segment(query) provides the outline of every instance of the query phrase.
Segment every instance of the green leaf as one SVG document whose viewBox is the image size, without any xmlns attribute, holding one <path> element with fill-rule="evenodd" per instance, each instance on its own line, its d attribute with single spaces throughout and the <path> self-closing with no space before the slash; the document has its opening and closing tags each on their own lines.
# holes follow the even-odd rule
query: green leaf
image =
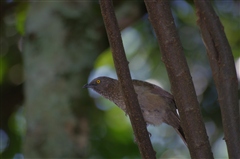
<svg viewBox="0 0 240 159">
<path fill-rule="evenodd" d="M 17 13 L 16 16 L 16 27 L 18 32 L 22 35 L 24 35 L 25 31 L 25 23 L 27 15 L 28 7 L 28 3 L 22 3 L 22 4 L 18 6 L 16 13 Z"/>
</svg>

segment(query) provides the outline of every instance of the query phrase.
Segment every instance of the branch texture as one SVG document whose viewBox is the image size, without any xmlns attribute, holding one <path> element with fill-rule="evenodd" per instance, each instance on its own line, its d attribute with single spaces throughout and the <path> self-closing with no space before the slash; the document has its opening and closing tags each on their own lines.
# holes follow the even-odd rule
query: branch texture
<svg viewBox="0 0 240 159">
<path fill-rule="evenodd" d="M 224 29 L 218 17 L 212 7 L 209 1 L 204 1 L 194 0 L 197 11 L 198 20 L 197 22 L 201 29 L 202 35 L 203 40 L 208 54 L 210 64 L 212 69 L 214 81 L 215 82 L 218 94 L 218 100 L 220 105 L 225 139 L 227 146 L 228 150 L 229 158 L 240 158 L 240 153 L 239 149 L 240 145 L 240 131 L 239 127 L 240 123 L 239 111 L 238 98 L 238 85 L 234 61 L 230 46 L 228 42 L 225 34 Z"/>
<path fill-rule="evenodd" d="M 179 111 L 181 122 L 189 147 L 190 153 L 192 158 L 205 158 L 209 159 L 213 158 L 205 127 L 202 118 L 199 105 L 197 99 L 190 73 L 177 32 L 171 12 L 169 1 L 153 1 L 145 0 L 145 4 L 146 4 L 149 15 L 150 21 L 152 24 L 156 34 L 161 49 L 163 62 L 164 62 L 171 82 L 172 88 L 172 92 L 174 96 Z"/>
<path fill-rule="evenodd" d="M 100 5 L 103 18 L 107 32 L 109 41 L 112 51 L 113 58 L 116 70 L 121 86 L 125 104 L 126 104 L 128 114 L 130 118 L 134 132 L 142 158 L 147 159 L 155 159 L 155 153 L 153 149 L 150 141 L 148 132 L 146 128 L 146 124 L 142 115 L 134 88 L 132 82 L 129 69 L 128 64 L 122 42 L 121 36 L 114 11 L 113 5 L 111 0 L 100 0 Z"/>
</svg>

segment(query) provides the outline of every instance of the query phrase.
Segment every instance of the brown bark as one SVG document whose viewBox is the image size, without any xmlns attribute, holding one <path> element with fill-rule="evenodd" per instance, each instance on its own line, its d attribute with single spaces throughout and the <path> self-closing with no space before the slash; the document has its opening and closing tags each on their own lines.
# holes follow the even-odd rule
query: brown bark
<svg viewBox="0 0 240 159">
<path fill-rule="evenodd" d="M 194 88 L 189 69 L 187 65 L 186 59 L 174 24 L 174 20 L 170 8 L 169 1 L 151 1 L 145 0 L 150 20 L 157 36 L 159 45 L 161 49 L 163 62 L 165 63 L 166 67 L 172 87 L 172 91 L 179 111 L 181 122 L 187 141 L 190 153 L 192 158 L 206 158 L 210 159 L 213 158 L 205 127 L 203 122 L 199 105 Z"/>
<path fill-rule="evenodd" d="M 234 61 L 231 49 L 225 34 L 224 29 L 218 17 L 212 7 L 209 1 L 201 1 L 195 0 L 195 3 L 197 10 L 198 21 L 197 22 L 200 27 L 202 33 L 202 37 L 206 47 L 209 59 L 210 64 L 212 69 L 213 75 L 214 80 L 218 94 L 218 100 L 220 105 L 222 117 L 223 126 L 224 130 L 224 138 L 226 142 L 229 156 L 229 158 L 240 158 L 240 153 L 239 149 L 240 145 L 240 131 L 239 127 L 240 123 L 239 111 L 238 98 L 238 85 Z"/>
<path fill-rule="evenodd" d="M 155 153 L 152 146 L 150 141 L 148 132 L 146 128 L 146 124 L 142 115 L 137 98 L 137 97 L 132 84 L 130 73 L 128 66 L 128 64 L 122 42 L 121 36 L 117 22 L 113 7 L 112 0 L 100 0 L 101 11 L 107 32 L 109 41 L 112 51 L 113 58 L 116 70 L 121 86 L 125 104 L 126 104 L 128 114 L 130 118 L 136 139 L 142 158 L 147 159 L 152 159 L 156 158 Z"/>
</svg>

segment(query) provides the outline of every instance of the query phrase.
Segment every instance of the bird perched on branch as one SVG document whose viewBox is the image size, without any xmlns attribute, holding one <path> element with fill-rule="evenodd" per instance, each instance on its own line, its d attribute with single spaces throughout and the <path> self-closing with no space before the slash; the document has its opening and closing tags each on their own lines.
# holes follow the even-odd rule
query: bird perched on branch
<svg viewBox="0 0 240 159">
<path fill-rule="evenodd" d="M 150 83 L 138 80 L 132 80 L 133 85 L 138 98 L 139 104 L 141 108 L 142 113 L 146 123 L 153 125 L 159 125 L 163 122 L 167 124 L 172 126 L 177 132 L 180 136 L 186 145 L 186 140 L 181 126 L 179 117 L 176 111 L 177 107 L 176 107 L 174 99 L 172 95 L 158 86 Z M 107 77 L 101 76 L 103 77 L 98 77 L 94 79 L 88 84 L 84 85 L 83 88 L 91 88 L 102 96 L 115 103 L 119 107 L 127 114 L 126 106 L 121 92 L 120 84 L 118 80 Z"/>
</svg>

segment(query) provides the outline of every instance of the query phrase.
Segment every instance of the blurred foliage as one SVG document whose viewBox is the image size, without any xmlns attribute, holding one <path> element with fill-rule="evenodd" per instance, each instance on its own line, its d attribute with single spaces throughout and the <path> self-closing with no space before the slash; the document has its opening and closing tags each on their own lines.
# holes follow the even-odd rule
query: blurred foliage
<svg viewBox="0 0 240 159">
<path fill-rule="evenodd" d="M 217 100 L 217 94 L 212 77 L 210 68 L 204 46 L 202 42 L 199 29 L 196 24 L 197 18 L 195 14 L 195 10 L 192 6 L 191 1 L 188 2 L 176 0 L 172 2 L 172 10 L 184 50 L 193 79 L 200 104 L 202 108 L 202 112 L 214 154 L 216 158 L 226 158 L 227 154 L 225 144 L 223 140 L 223 133 L 221 121 L 221 115 Z M 122 111 L 112 103 L 100 97 L 96 93 L 89 91 L 90 95 L 94 98 L 97 108 L 101 110 L 102 114 L 93 114 L 93 116 L 101 116 L 102 121 L 92 121 L 90 135 L 90 149 L 87 151 L 89 158 L 139 158 L 140 156 L 136 145 L 134 142 L 134 136 L 128 119 Z M 142 80 L 147 80 L 157 84 L 170 91 L 170 86 L 166 70 L 162 61 L 155 35 L 146 15 L 135 23 L 122 31 L 123 42 L 128 59 L 132 77 Z M 24 23 L 29 3 L 16 3 L 13 1 L 1 1 L 2 8 L 6 7 L 5 12 L 1 19 L 1 33 L 0 41 L 1 49 L 0 60 L 1 64 L 0 73 L 1 98 L 5 92 L 18 86 L 24 82 L 23 75 L 21 54 L 19 50 L 20 35 L 24 35 Z M 25 120 L 22 113 L 22 108 L 18 102 L 12 109 L 1 104 L 1 117 L 4 114 L 0 130 L 1 141 L 0 148 L 0 154 L 5 158 L 22 158 L 21 151 L 21 147 L 23 136 L 25 129 Z M 224 27 L 226 35 L 230 43 L 235 61 L 238 61 L 237 69 L 238 73 L 238 79 L 240 79 L 240 11 L 240 5 L 239 1 L 213 1 L 212 3 Z M 189 157 L 188 151 L 172 128 L 164 124 L 159 127 L 148 126 L 152 142 L 158 157 L 167 158 L 175 156 L 177 158 L 184 158 Z M 95 62 L 95 68 L 92 72 L 89 80 L 100 75 L 106 75 L 116 78 L 110 47 L 101 54 Z M 13 100 L 12 95 L 3 100 Z"/>
<path fill-rule="evenodd" d="M 1 57 L 1 61 L 0 62 L 1 62 L 0 75 L 0 83 L 3 83 L 3 78 L 6 73 L 7 65 L 6 66 L 6 61 L 4 61 Z"/>
<path fill-rule="evenodd" d="M 26 19 L 27 15 L 27 11 L 28 7 L 29 4 L 25 2 L 26 3 L 23 3 L 19 4 L 17 9 L 16 10 L 16 26 L 18 33 L 21 33 L 19 34 L 24 35 L 24 27 L 26 26 L 24 26 Z"/>
</svg>

